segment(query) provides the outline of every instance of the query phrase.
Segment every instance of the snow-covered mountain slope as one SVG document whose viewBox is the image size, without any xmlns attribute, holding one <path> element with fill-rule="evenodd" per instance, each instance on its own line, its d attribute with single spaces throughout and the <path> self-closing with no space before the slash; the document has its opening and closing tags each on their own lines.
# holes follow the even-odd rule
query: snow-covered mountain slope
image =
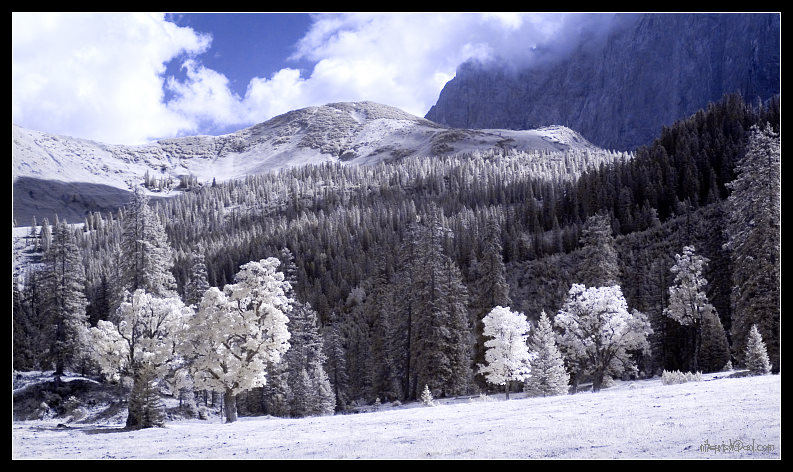
<svg viewBox="0 0 793 472">
<path fill-rule="evenodd" d="M 218 136 L 196 136 L 161 140 L 150 144 L 135 146 L 112 145 L 76 138 L 53 135 L 12 125 L 13 146 L 12 153 L 14 177 L 29 177 L 67 182 L 90 182 L 126 189 L 133 183 L 139 183 L 145 172 L 175 176 L 192 174 L 203 180 L 216 178 L 220 181 L 295 165 L 333 160 L 366 164 L 416 155 L 438 155 L 508 146 L 523 150 L 540 150 L 557 151 L 572 148 L 595 148 L 575 132 L 560 126 L 523 131 L 505 130 L 468 130 L 447 128 L 392 107 L 369 102 L 338 103 L 292 111 L 260 124 L 230 134 Z"/>
<path fill-rule="evenodd" d="M 223 181 L 291 166 L 329 161 L 339 161 L 357 164 L 371 164 L 413 156 L 445 155 L 501 147 L 529 151 L 561 151 L 569 149 L 597 149 L 576 132 L 561 126 L 522 131 L 508 130 L 473 130 L 448 128 L 389 106 L 369 102 L 331 104 L 292 111 L 257 125 L 221 136 L 197 136 L 166 139 L 138 146 L 110 145 L 83 139 L 53 135 L 12 125 L 12 170 L 16 192 L 28 193 L 25 201 L 15 206 L 15 216 L 19 219 L 30 204 L 42 204 L 44 208 L 61 205 L 56 201 L 47 204 L 42 201 L 56 193 L 66 203 L 83 197 L 85 184 L 93 184 L 90 193 L 100 196 L 104 187 L 125 191 L 140 183 L 147 171 L 154 178 L 194 175 L 200 182 Z M 72 185 L 68 188 L 55 188 L 53 182 Z M 80 204 L 72 209 L 79 214 Z M 111 199 L 116 200 L 122 197 L 114 194 Z"/>
</svg>

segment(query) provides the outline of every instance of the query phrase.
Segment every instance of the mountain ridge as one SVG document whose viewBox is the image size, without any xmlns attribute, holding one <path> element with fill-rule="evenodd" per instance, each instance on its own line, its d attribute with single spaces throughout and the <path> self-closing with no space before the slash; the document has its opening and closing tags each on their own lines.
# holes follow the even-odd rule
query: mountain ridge
<svg viewBox="0 0 793 472">
<path fill-rule="evenodd" d="M 139 184 L 147 173 L 153 178 L 176 182 L 180 176 L 194 176 L 199 182 L 224 181 L 298 165 L 337 161 L 345 163 L 369 165 L 414 156 L 447 155 L 500 148 L 524 151 L 563 151 L 571 149 L 599 150 L 574 131 L 558 125 L 534 130 L 460 129 L 443 126 L 393 107 L 372 102 L 340 102 L 293 110 L 261 123 L 227 134 L 216 136 L 202 135 L 163 139 L 141 145 L 117 145 L 41 132 L 12 125 L 12 171 L 16 198 L 14 214 L 19 218 L 26 218 L 35 211 L 27 208 L 37 205 L 49 214 L 76 202 L 86 203 L 86 210 L 103 209 L 100 186 L 105 186 L 113 194 L 111 207 L 116 206 L 123 195 L 110 189 L 126 191 Z M 78 216 L 82 207 L 78 204 L 67 210 L 71 216 Z M 91 202 L 82 198 L 85 192 L 91 195 Z"/>
</svg>

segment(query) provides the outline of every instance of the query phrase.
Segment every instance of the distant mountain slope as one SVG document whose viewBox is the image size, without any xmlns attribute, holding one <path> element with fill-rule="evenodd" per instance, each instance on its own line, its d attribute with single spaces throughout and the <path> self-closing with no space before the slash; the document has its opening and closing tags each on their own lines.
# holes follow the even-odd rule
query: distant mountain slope
<svg viewBox="0 0 793 472">
<path fill-rule="evenodd" d="M 371 164 L 413 156 L 444 155 L 502 147 L 528 151 L 561 151 L 569 149 L 597 149 L 574 131 L 558 126 L 526 131 L 451 129 L 409 114 L 393 107 L 370 102 L 332 104 L 295 110 L 254 126 L 223 136 L 198 136 L 168 139 L 137 146 L 110 145 L 82 139 L 53 135 L 12 125 L 12 169 L 14 180 L 14 214 L 20 224 L 28 224 L 31 215 L 50 216 L 56 212 L 61 216 L 82 218 L 84 212 L 115 208 L 122 202 L 131 186 L 140 184 L 147 171 L 154 178 L 194 175 L 201 182 L 222 181 L 297 165 L 335 161 L 357 164 Z"/>
<path fill-rule="evenodd" d="M 610 149 L 627 150 L 650 142 L 662 127 L 688 115 L 731 92 L 740 92 L 748 102 L 768 98 L 780 92 L 780 16 L 776 14 L 644 14 L 620 16 L 618 23 L 602 41 L 586 41 L 565 58 L 556 62 L 516 72 L 468 63 L 459 67 L 455 78 L 448 82 L 426 117 L 438 123 L 456 127 L 529 129 L 550 124 L 561 124 L 575 129 L 596 145 Z"/>
</svg>

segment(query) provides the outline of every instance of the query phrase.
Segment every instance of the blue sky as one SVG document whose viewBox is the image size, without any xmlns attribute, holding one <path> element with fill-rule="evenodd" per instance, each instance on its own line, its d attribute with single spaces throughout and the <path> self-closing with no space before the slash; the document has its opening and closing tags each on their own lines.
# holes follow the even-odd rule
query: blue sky
<svg viewBox="0 0 793 472">
<path fill-rule="evenodd" d="M 300 69 L 302 73 L 309 73 L 315 62 L 306 60 L 287 60 L 296 50 L 295 45 L 309 30 L 311 23 L 310 14 L 300 13 L 248 14 L 238 13 L 225 14 L 203 13 L 197 14 L 166 14 L 166 19 L 180 26 L 189 27 L 200 32 L 211 33 L 213 38 L 211 47 L 202 57 L 202 62 L 206 67 L 224 72 L 229 79 L 231 90 L 239 95 L 244 95 L 250 80 L 258 76 L 270 77 L 284 67 L 289 66 Z M 185 75 L 181 68 L 181 57 L 172 59 L 167 65 L 166 74 L 173 75 L 183 80 Z M 166 99 L 172 97 L 166 89 Z"/>
<path fill-rule="evenodd" d="M 468 60 L 499 60 L 518 65 L 531 64 L 533 51 L 564 43 L 580 28 L 581 20 L 608 20 L 609 15 L 587 15 L 532 13 L 456 13 L 190 14 L 143 13 L 13 13 L 12 18 L 12 122 L 27 128 L 110 143 L 135 144 L 162 138 L 199 134 L 219 134 L 247 127 L 294 109 L 333 102 L 369 100 L 394 106 L 422 117 L 436 101 L 443 86 L 454 77 L 457 66 Z"/>
</svg>

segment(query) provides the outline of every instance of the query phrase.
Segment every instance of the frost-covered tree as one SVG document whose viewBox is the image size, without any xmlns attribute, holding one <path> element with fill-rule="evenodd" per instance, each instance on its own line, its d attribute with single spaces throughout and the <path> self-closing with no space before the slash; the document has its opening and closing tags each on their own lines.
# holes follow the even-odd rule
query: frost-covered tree
<svg viewBox="0 0 793 472">
<path fill-rule="evenodd" d="M 764 375 L 771 372 L 771 366 L 766 346 L 759 331 L 754 324 L 749 333 L 744 356 L 744 361 L 745 365 L 753 375 Z"/>
<path fill-rule="evenodd" d="M 533 358 L 530 362 L 530 373 L 524 385 L 524 391 L 533 396 L 548 396 L 568 393 L 569 375 L 565 369 L 562 356 L 557 346 L 555 334 L 547 314 L 542 311 L 537 328 L 533 333 L 530 340 L 530 349 L 533 354 Z"/>
<path fill-rule="evenodd" d="M 709 302 L 705 293 L 707 282 L 702 273 L 708 260 L 701 256 L 697 255 L 693 246 L 684 246 L 682 254 L 675 254 L 676 263 L 669 269 L 674 275 L 673 283 L 669 288 L 669 297 L 668 306 L 663 310 L 666 316 L 685 326 L 691 326 L 693 330 L 693 355 L 691 367 L 692 372 L 700 371 L 699 359 L 702 342 L 702 327 L 704 316 L 717 316 L 715 309 Z"/>
<path fill-rule="evenodd" d="M 235 278 L 236 284 L 227 284 L 222 291 L 213 286 L 205 292 L 197 311 L 189 321 L 185 338 L 179 349 L 187 361 L 189 370 L 198 388 L 206 388 L 223 392 L 226 421 L 232 422 L 237 420 L 236 399 L 237 394 L 266 384 L 267 364 L 277 363 L 289 348 L 288 313 L 292 301 L 284 294 L 290 285 L 277 269 L 280 262 L 273 257 L 243 264 Z"/>
<path fill-rule="evenodd" d="M 434 399 L 432 394 L 427 384 L 426 386 L 426 383 L 420 397 L 420 401 L 426 406 L 434 406 Z"/>
<path fill-rule="evenodd" d="M 119 380 L 123 377 L 131 377 L 133 384 L 128 403 L 129 411 L 126 426 L 131 429 L 147 428 L 158 424 L 159 413 L 149 410 L 158 406 L 153 389 L 170 373 L 179 360 L 175 350 L 182 336 L 185 324 L 193 315 L 192 310 L 177 297 L 162 298 L 138 289 L 118 309 L 114 322 L 100 320 L 96 327 L 90 329 L 90 347 L 92 356 L 102 372 L 111 379 Z"/>
<path fill-rule="evenodd" d="M 332 414 L 336 407 L 336 399 L 327 373 L 321 364 L 315 361 L 311 366 L 311 371 L 309 374 L 312 395 L 311 402 L 310 414 L 319 415 L 323 415 Z"/>
<path fill-rule="evenodd" d="M 742 360 L 750 327 L 755 324 L 768 344 L 770 359 L 775 370 L 779 368 L 779 359 L 781 240 L 781 156 L 780 137 L 768 124 L 763 128 L 752 126 L 745 156 L 735 165 L 736 179 L 726 185 L 731 191 L 727 200 L 726 249 L 730 250 L 733 289 L 731 295 L 732 315 L 731 327 L 733 352 L 738 360 Z"/>
<path fill-rule="evenodd" d="M 133 292 L 138 289 L 143 289 L 150 293 L 161 296 L 172 296 L 176 288 L 175 278 L 171 272 L 173 265 L 173 255 L 163 226 L 152 209 L 148 206 L 148 198 L 139 187 L 135 187 L 131 200 L 125 209 L 122 227 L 120 248 L 123 254 L 121 261 L 122 267 L 122 290 Z"/>
<path fill-rule="evenodd" d="M 52 231 L 51 227 L 47 218 L 44 218 L 42 224 L 40 235 L 40 249 L 46 253 L 49 249 L 50 245 L 52 241 Z"/>
<path fill-rule="evenodd" d="M 190 257 L 191 261 L 189 269 L 187 282 L 185 286 L 185 301 L 188 305 L 197 306 L 204 294 L 210 287 L 208 281 L 207 268 L 204 255 L 200 252 L 193 252 Z"/>
<path fill-rule="evenodd" d="M 483 318 L 483 334 L 489 338 L 485 343 L 485 364 L 479 366 L 479 373 L 485 376 L 488 382 L 495 385 L 505 385 L 506 399 L 508 399 L 512 381 L 524 381 L 530 372 L 530 354 L 527 343 L 530 325 L 524 314 L 512 311 L 507 307 L 497 306 Z"/>
<path fill-rule="evenodd" d="M 54 225 L 51 243 L 44 255 L 44 267 L 42 273 L 43 314 L 48 328 L 45 338 L 50 346 L 48 351 L 55 368 L 56 382 L 66 367 L 70 364 L 81 347 L 79 343 L 80 331 L 86 328 L 87 323 L 86 308 L 87 302 L 84 292 L 85 273 L 80 253 L 76 243 L 74 234 L 65 220 Z"/>
<path fill-rule="evenodd" d="M 592 287 L 588 288 L 581 284 L 573 284 L 569 292 L 567 300 L 554 319 L 554 324 L 562 332 L 558 337 L 560 347 L 566 357 L 581 370 L 592 375 L 593 391 L 599 391 L 606 375 L 619 375 L 627 371 L 635 370 L 635 364 L 629 352 L 648 348 L 647 337 L 652 331 L 645 315 L 635 310 L 630 313 L 620 287 L 616 285 L 608 287 Z"/>
</svg>

